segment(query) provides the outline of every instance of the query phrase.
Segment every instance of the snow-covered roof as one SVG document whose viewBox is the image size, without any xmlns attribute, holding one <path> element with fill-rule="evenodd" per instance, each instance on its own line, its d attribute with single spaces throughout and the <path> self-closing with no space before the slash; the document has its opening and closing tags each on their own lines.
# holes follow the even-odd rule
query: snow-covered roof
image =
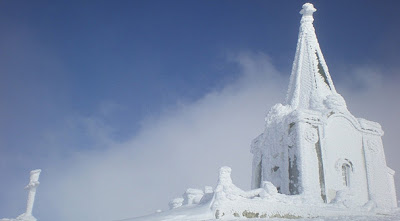
<svg viewBox="0 0 400 221">
<path fill-rule="evenodd" d="M 313 14 L 316 10 L 312 4 L 306 2 L 300 12 L 302 15 L 295 58 L 293 64 L 289 87 L 287 95 L 286 103 L 294 109 L 304 108 L 307 109 L 319 109 L 314 106 L 322 105 L 323 101 L 328 95 L 337 94 L 329 73 L 329 71 L 320 48 L 315 32 L 313 24 L 314 19 Z"/>
</svg>

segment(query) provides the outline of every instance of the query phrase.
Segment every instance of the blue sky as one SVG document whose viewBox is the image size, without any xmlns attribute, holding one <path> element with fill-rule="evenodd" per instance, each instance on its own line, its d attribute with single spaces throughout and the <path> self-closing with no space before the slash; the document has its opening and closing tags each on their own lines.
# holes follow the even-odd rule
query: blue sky
<svg viewBox="0 0 400 221">
<path fill-rule="evenodd" d="M 221 163 L 233 164 L 239 168 L 238 182 L 245 188 L 250 180 L 247 176 L 250 159 L 241 160 L 240 156 L 249 152 L 249 142 L 262 131 L 263 116 L 274 103 L 283 102 L 296 46 L 301 6 L 305 1 L 65 1 L 0 1 L 0 174 L 4 179 L 0 185 L 0 216 L 13 217 L 23 212 L 26 194 L 23 190 L 30 169 L 43 168 L 42 183 L 34 213 L 43 221 L 63 217 L 70 212 L 86 217 L 85 211 L 63 211 L 52 203 L 51 196 L 61 189 L 65 192 L 79 189 L 79 184 L 55 184 L 61 170 L 75 179 L 72 171 L 83 171 L 78 177 L 87 177 L 87 173 L 103 167 L 95 163 L 116 155 L 110 162 L 126 162 L 120 167 L 152 168 L 145 163 L 164 154 L 175 160 L 175 173 L 179 182 L 154 187 L 153 191 L 164 191 L 151 199 L 139 211 L 139 201 L 121 201 L 120 209 L 103 216 L 121 218 L 153 211 L 167 204 L 169 197 L 198 182 L 213 181 L 212 171 L 216 172 Z M 380 122 L 386 132 L 384 142 L 395 145 L 396 119 L 400 109 L 398 99 L 400 44 L 400 18 L 398 1 L 360 1 L 312 1 L 317 9 L 314 23 L 319 41 L 335 85 L 348 102 L 349 108 L 356 117 L 362 117 Z M 200 163 L 202 154 L 188 145 L 184 150 L 177 147 L 183 143 L 197 142 L 198 138 L 219 140 L 208 145 L 221 145 L 221 156 L 231 147 L 220 140 L 229 140 L 242 134 L 243 147 L 234 157 L 222 160 L 216 156 L 210 166 L 181 166 L 191 163 L 184 159 L 194 156 Z M 394 156 L 399 153 L 394 147 L 386 147 L 389 166 L 400 171 L 400 167 Z M 205 132 L 211 128 L 219 128 L 214 132 L 229 131 L 217 138 Z M 150 188 L 146 179 L 136 182 L 136 188 Z M 182 176 L 193 170 L 200 174 L 198 179 Z M 188 135 L 179 137 L 182 131 L 197 131 L 199 137 Z M 231 125 L 229 120 L 217 122 L 231 114 L 237 124 Z M 166 166 L 155 164 L 148 174 Z M 92 209 L 107 207 L 110 205 L 94 205 Z M 219 152 L 215 146 L 205 150 Z M 108 191 L 116 197 L 120 192 Z M 227 113 L 215 120 L 218 113 Z M 113 177 L 116 184 L 121 176 Z"/>
</svg>

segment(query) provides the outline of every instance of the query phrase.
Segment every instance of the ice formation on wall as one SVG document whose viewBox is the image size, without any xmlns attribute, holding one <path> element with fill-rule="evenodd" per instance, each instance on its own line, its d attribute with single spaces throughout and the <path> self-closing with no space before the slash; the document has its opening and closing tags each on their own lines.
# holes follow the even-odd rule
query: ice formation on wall
<svg viewBox="0 0 400 221">
<path fill-rule="evenodd" d="M 15 219 L 0 219 L 0 221 L 36 221 L 36 219 L 32 214 L 34 202 L 35 200 L 36 190 L 40 183 L 39 182 L 39 178 L 41 171 L 40 169 L 35 169 L 37 170 L 32 170 L 30 173 L 30 181 L 28 185 L 24 188 L 29 191 L 28 196 L 26 212 L 22 214 Z"/>
</svg>

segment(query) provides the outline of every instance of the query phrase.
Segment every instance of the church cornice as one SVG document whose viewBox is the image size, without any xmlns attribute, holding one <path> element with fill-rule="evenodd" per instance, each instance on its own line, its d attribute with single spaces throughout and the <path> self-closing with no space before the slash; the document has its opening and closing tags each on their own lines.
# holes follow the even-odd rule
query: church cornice
<svg viewBox="0 0 400 221">
<path fill-rule="evenodd" d="M 362 118 L 358 118 L 354 117 L 349 111 L 344 112 L 339 110 L 333 109 L 328 109 L 323 112 L 309 109 L 297 109 L 292 112 L 287 119 L 286 124 L 290 125 L 292 123 L 296 123 L 301 122 L 308 123 L 314 125 L 326 125 L 335 118 L 341 117 L 346 119 L 358 130 L 363 133 L 365 133 L 379 136 L 383 136 L 384 133 L 379 123 L 367 120 Z"/>
</svg>

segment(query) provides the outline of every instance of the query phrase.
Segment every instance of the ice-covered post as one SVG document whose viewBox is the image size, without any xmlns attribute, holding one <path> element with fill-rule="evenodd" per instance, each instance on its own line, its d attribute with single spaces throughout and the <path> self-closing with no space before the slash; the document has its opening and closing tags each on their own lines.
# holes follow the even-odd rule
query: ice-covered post
<svg viewBox="0 0 400 221">
<path fill-rule="evenodd" d="M 313 14 L 316 10 L 313 5 L 314 4 L 309 3 L 305 3 L 302 7 L 302 11 L 301 9 L 300 14 L 302 14 L 301 23 L 305 22 L 309 22 L 312 23 L 314 21 L 313 16 Z"/>
<path fill-rule="evenodd" d="M 30 181 L 28 185 L 24 188 L 29 190 L 27 204 L 27 206 L 25 214 L 27 216 L 32 216 L 32 211 L 34 203 L 36 191 L 37 186 L 38 188 L 39 182 L 39 176 L 41 172 L 40 168 L 35 170 L 32 170 L 30 173 Z"/>
</svg>

